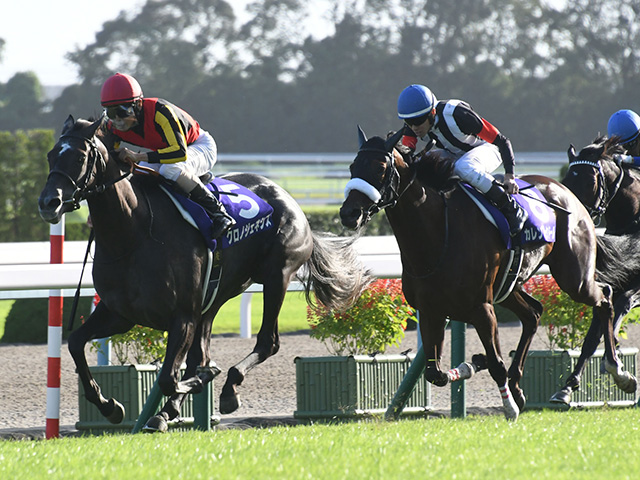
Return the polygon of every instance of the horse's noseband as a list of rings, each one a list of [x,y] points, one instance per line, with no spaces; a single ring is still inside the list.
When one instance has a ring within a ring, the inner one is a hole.
[[[386,166],[384,175],[381,181],[381,186],[379,189],[375,187],[361,178],[352,178],[347,184],[344,191],[353,190],[357,190],[369,197],[373,202],[366,211],[367,220],[384,208],[395,205],[402,193],[398,193],[398,189],[400,182],[400,176],[395,164],[394,158],[392,153],[381,149],[371,149],[363,148],[358,152],[370,151],[384,154],[386,159]],[[373,191],[378,192],[378,195],[373,194]]]

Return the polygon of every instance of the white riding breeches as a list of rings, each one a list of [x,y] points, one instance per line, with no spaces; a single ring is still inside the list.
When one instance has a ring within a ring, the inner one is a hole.
[[[157,163],[140,162],[140,165],[150,168],[154,170],[167,179],[175,182],[183,171],[189,172],[197,176],[200,176],[212,170],[217,160],[217,146],[214,139],[208,132],[201,130],[200,135],[196,141],[187,147],[186,161],[165,164]]]
[[[485,193],[491,188],[494,178],[491,174],[494,170],[498,168],[502,162],[498,148],[494,145],[487,143],[476,147],[465,153],[455,162],[453,172],[464,181],[473,186],[481,192]]]

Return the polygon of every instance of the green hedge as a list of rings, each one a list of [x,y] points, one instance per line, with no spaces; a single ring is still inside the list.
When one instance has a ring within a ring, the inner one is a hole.
[[[6,319],[4,336],[0,339],[0,343],[16,343],[39,344],[47,343],[48,319],[48,298],[39,298],[37,299],[19,299],[15,301]],[[88,317],[91,310],[92,297],[81,297],[79,302],[74,325],[76,329],[81,323],[81,316]],[[74,298],[65,298],[63,305],[63,338],[67,339],[70,332],[66,329]]]
[[[327,209],[317,210],[310,212],[305,212],[312,230],[322,232],[328,232],[343,236],[353,235],[353,231],[345,229],[341,224],[338,212],[336,208],[331,208],[327,207]],[[392,231],[385,214],[381,212],[372,217],[365,227],[362,233],[363,235],[372,236],[393,235]]]

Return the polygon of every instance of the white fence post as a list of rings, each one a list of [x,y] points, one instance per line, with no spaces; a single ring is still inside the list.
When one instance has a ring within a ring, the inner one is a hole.
[[[251,338],[251,302],[253,294],[252,292],[245,292],[241,295],[240,318],[240,338]]]

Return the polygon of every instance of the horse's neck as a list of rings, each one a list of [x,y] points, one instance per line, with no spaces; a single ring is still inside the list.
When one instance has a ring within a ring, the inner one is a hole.
[[[131,246],[137,244],[150,221],[143,216],[147,209],[142,200],[143,195],[137,195],[131,183],[127,180],[122,180],[98,195],[88,199],[88,203],[92,222],[96,237],[96,243],[111,256],[118,257],[131,250]]]
[[[435,189],[425,186],[419,181],[409,179],[410,172],[401,172],[400,196],[395,207],[386,209],[387,216],[401,249],[405,246],[409,248],[428,248],[431,243],[435,249],[442,244],[442,237],[444,229],[444,202],[439,193]]]
[[[611,198],[605,216],[608,228],[613,231],[622,230],[630,226],[634,222],[638,222],[640,215],[640,181],[632,171],[625,171],[624,175],[628,178],[617,187],[617,183],[619,176],[623,173],[622,167],[617,165],[613,162],[606,162],[605,171],[605,176],[607,180],[607,187]]]

